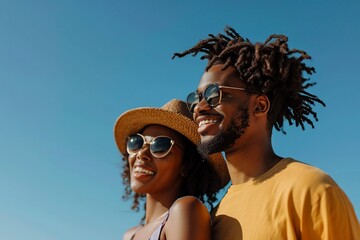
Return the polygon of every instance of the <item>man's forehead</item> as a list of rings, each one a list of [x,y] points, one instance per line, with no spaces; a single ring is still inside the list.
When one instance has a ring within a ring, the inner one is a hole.
[[[198,90],[201,90],[205,88],[210,84],[215,83],[222,85],[238,87],[238,86],[242,86],[237,70],[233,67],[229,67],[225,69],[222,69],[224,65],[220,64],[212,67],[207,71],[203,74],[198,85]]]

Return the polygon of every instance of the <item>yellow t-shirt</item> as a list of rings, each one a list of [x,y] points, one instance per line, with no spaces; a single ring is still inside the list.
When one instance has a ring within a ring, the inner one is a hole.
[[[360,240],[360,225],[352,205],[348,198],[332,178],[319,169],[294,160],[290,158],[282,160],[275,166],[267,172],[253,180],[240,185],[232,185],[213,213],[213,240],[264,240],[268,239],[281,240],[290,240],[294,239],[311,240],[321,239],[334,240]]]

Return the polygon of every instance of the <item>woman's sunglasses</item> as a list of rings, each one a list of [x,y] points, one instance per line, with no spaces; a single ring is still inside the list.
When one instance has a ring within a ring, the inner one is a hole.
[[[144,136],[138,133],[137,134],[129,136],[127,142],[127,150],[128,154],[136,154],[147,145],[149,145],[150,152],[154,158],[163,158],[169,154],[174,144],[178,145],[182,150],[183,148],[182,147],[175,143],[176,142],[169,137],[165,136],[158,136],[153,138],[150,142],[146,142],[146,140]]]
[[[207,103],[212,107],[215,107],[221,103],[222,97],[222,89],[228,89],[244,91],[260,94],[259,92],[252,90],[244,88],[232,87],[226,86],[222,86],[216,83],[215,83],[208,85],[205,90],[201,93],[197,92],[193,92],[188,95],[187,98],[187,106],[190,112],[194,113],[194,109],[199,102],[204,98]]]

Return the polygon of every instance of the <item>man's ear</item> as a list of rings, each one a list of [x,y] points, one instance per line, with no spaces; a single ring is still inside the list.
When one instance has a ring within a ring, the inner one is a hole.
[[[254,115],[257,116],[261,116],[265,114],[265,116],[268,112],[270,108],[270,102],[267,96],[263,95],[260,95],[256,97],[254,111]]]

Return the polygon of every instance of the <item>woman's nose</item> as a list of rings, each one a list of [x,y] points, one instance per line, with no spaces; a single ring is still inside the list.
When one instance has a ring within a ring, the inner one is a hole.
[[[148,144],[144,145],[136,154],[136,158],[148,161],[151,160],[151,156],[150,149]]]

